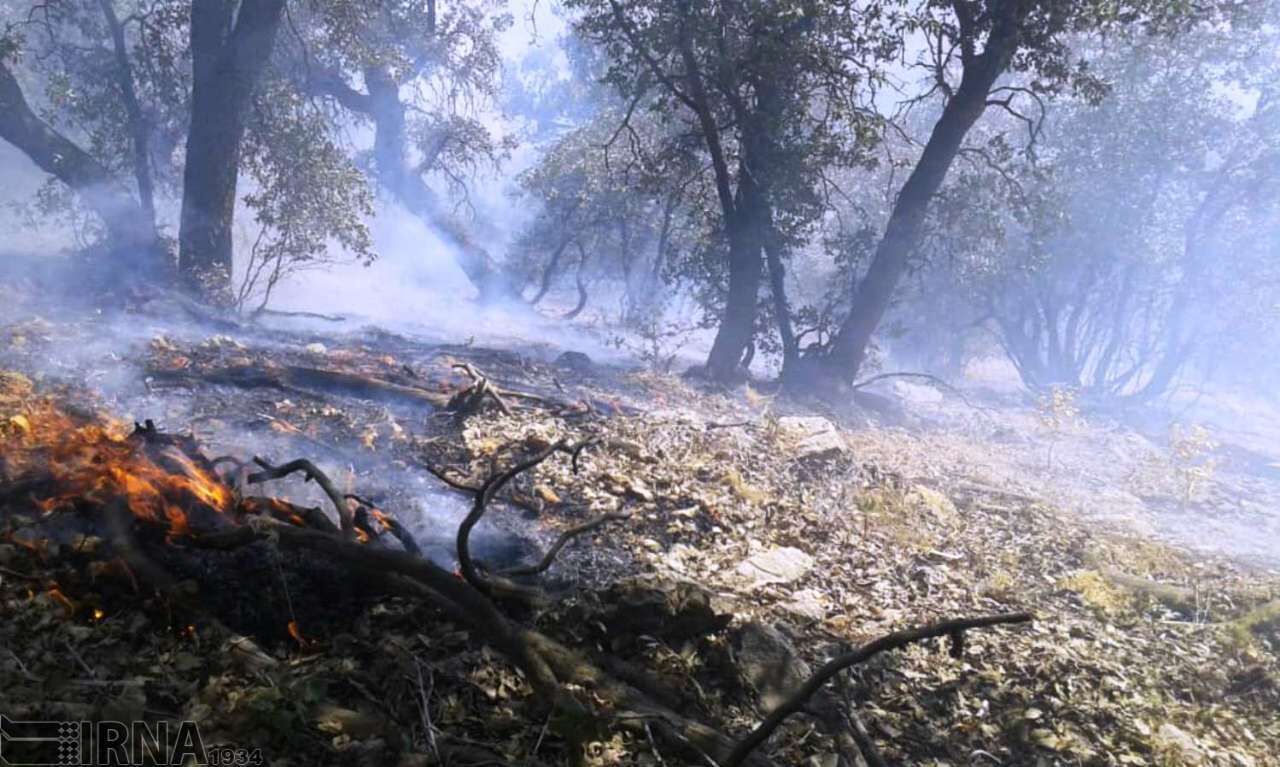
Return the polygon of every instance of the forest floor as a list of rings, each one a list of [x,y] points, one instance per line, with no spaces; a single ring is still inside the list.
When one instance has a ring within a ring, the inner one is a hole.
[[[1049,456],[1034,405],[944,401],[914,389],[897,389],[902,415],[830,412],[751,390],[715,391],[672,377],[557,357],[555,350],[442,345],[375,330],[333,332],[302,324],[272,331],[174,320],[183,306],[142,302],[124,319],[50,312],[14,299],[0,336],[0,490],[6,482],[4,455],[20,446],[28,420],[48,398],[89,418],[154,421],[171,431],[190,431],[209,456],[311,458],[348,491],[370,497],[412,529],[428,555],[452,566],[452,537],[471,500],[436,480],[430,469],[482,470],[497,459],[563,438],[595,440],[575,473],[567,459],[548,460],[516,480],[486,520],[476,552],[492,562],[529,562],[567,528],[606,512],[629,516],[572,543],[544,577],[556,600],[527,619],[562,643],[652,670],[685,713],[735,736],[745,734],[807,671],[835,653],[899,628],[947,618],[1019,611],[1035,612],[1035,623],[970,633],[959,658],[926,643],[861,664],[838,682],[831,705],[848,707],[889,765],[1275,765],[1280,746],[1280,578],[1265,567],[1265,552],[1232,548],[1235,557],[1180,545],[1175,524],[1161,542],[1108,509],[1108,493],[1119,487],[1143,503],[1233,504],[1248,515],[1256,497],[1233,490],[1234,463],[1203,471],[1203,454],[1161,459],[1168,449],[1148,440],[1150,461],[1135,451],[1120,460],[1088,459],[1135,443],[1129,433],[1074,422],[1056,429]],[[326,594],[294,594],[269,622],[242,626],[254,652],[234,652],[147,589],[111,591],[68,573],[78,565],[65,546],[32,544],[12,498],[0,502],[0,712],[13,719],[161,719],[197,721],[206,742],[261,749],[271,764],[567,764],[571,748],[535,706],[529,682],[467,628],[407,595],[373,594],[357,609],[303,611]],[[696,765],[634,729],[604,731],[586,749],[585,764]],[[776,764],[835,765],[837,749],[811,718],[799,715],[765,747]],[[460,363],[472,364],[501,389],[508,405],[459,417],[410,399],[448,396],[468,383]],[[197,595],[232,617],[263,594],[231,580]],[[391,385],[370,393],[299,375],[301,370],[338,372]],[[320,502],[316,487],[294,480],[272,489],[300,505]],[[267,371],[267,378],[228,375],[243,370]]]

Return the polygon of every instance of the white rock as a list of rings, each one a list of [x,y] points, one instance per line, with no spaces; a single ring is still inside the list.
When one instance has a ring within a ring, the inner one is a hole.
[[[1200,764],[1205,762],[1207,755],[1196,739],[1190,734],[1170,723],[1164,723],[1157,730],[1153,739],[1158,746],[1179,756],[1188,764]]]
[[[784,609],[803,618],[814,621],[821,621],[826,617],[827,609],[827,603],[821,592],[814,589],[802,589],[795,592],[789,601],[784,605]]]
[[[848,446],[834,424],[828,419],[818,416],[791,416],[778,419],[778,427],[791,443],[796,458],[829,457],[839,455],[847,450]]]
[[[751,580],[753,586],[760,586],[773,583],[789,583],[798,580],[811,570],[814,564],[813,558],[801,550],[791,547],[775,547],[759,553],[740,563],[736,569],[737,573]]]

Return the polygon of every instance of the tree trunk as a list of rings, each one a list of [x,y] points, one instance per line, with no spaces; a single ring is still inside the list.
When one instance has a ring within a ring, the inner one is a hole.
[[[20,150],[37,166],[71,188],[83,204],[102,220],[107,236],[107,250],[116,264],[127,258],[132,262],[130,268],[118,270],[136,276],[133,266],[152,267],[158,255],[153,229],[147,225],[146,216],[135,200],[116,185],[107,169],[92,156],[37,116],[30,107],[17,80],[4,63],[0,61],[0,137]]]
[[[920,242],[929,205],[941,186],[968,132],[985,111],[991,87],[1008,66],[1018,46],[1018,27],[1021,4],[1009,3],[1010,11],[995,21],[983,54],[966,56],[961,83],[947,103],[926,144],[920,159],[903,186],[892,210],[886,230],[865,276],[855,289],[851,311],[833,340],[826,366],[828,375],[850,383],[855,379],[864,360],[873,334],[891,303],[897,286],[907,269],[908,260]]]
[[[257,0],[237,4],[229,0],[192,0],[190,37],[193,62],[191,122],[187,140],[180,231],[179,269],[186,287],[212,295],[229,294],[232,269],[232,229],[242,140],[245,129],[245,116],[255,89],[271,55],[277,30],[283,15],[285,0]]]
[[[717,332],[707,363],[707,372],[713,380],[730,383],[742,375],[742,361],[752,341],[757,310],[759,288],[763,271],[758,219],[758,207],[754,191],[745,191],[754,184],[739,173],[739,196],[732,215],[724,218],[727,231],[729,282],[727,296]]]

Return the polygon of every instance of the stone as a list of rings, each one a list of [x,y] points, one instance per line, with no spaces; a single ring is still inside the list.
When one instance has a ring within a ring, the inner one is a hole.
[[[784,609],[802,618],[812,621],[821,621],[826,617],[827,609],[827,602],[820,592],[815,589],[803,589],[795,592],[789,601],[783,605]]]
[[[774,626],[753,621],[745,624],[734,634],[733,643],[734,656],[740,672],[745,680],[757,693],[761,707],[766,714],[778,707],[805,682],[811,673],[808,664],[799,657],[789,639]]]
[[[1168,752],[1173,756],[1180,757],[1183,763],[1190,764],[1206,764],[1207,754],[1194,737],[1171,723],[1164,723],[1156,731],[1153,737],[1153,741],[1158,749]]]
[[[754,587],[775,583],[790,583],[800,579],[811,570],[814,564],[813,558],[803,551],[792,547],[774,547],[756,554],[740,563],[735,570],[738,574],[750,580]]]
[[[833,422],[826,418],[818,416],[790,416],[778,419],[778,427],[790,443],[794,456],[798,458],[828,458],[838,456],[849,448]]]

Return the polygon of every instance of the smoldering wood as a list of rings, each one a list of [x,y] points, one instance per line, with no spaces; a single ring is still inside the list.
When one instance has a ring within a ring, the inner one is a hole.
[[[247,484],[258,484],[271,480],[282,478],[294,473],[303,473],[306,482],[315,481],[321,488],[333,504],[339,519],[343,534],[349,537],[354,535],[354,524],[353,513],[343,494],[339,492],[329,477],[308,459],[296,459],[278,467],[259,457],[254,457],[253,462],[264,470],[251,474],[246,479]]]

